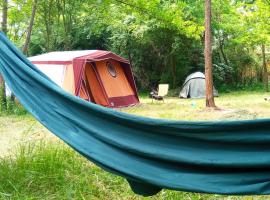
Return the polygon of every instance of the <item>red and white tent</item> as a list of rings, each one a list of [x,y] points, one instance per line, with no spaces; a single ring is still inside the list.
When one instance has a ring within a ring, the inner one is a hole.
[[[129,61],[109,51],[91,50],[85,50],[81,51],[74,51],[52,52],[32,57],[28,59],[39,68],[44,73],[62,88],[69,92],[86,100],[108,107],[123,107],[138,104],[139,100],[136,87],[130,65]]]

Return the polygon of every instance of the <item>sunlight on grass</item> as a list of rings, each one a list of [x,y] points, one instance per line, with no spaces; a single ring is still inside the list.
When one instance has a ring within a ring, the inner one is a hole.
[[[163,102],[153,101],[148,98],[141,98],[141,105],[133,107],[120,109],[121,111],[137,115],[156,118],[164,118],[174,120],[191,120],[195,121],[208,120],[240,120],[249,119],[266,118],[270,117],[270,102],[265,101],[264,98],[268,93],[248,92],[235,92],[233,93],[221,95],[221,97],[215,98],[216,104],[222,111],[212,111],[205,108],[205,99],[192,99],[166,98],[164,104]]]

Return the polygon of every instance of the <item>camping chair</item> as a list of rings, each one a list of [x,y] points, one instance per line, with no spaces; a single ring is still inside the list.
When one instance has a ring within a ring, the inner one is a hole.
[[[169,84],[159,84],[158,89],[157,95],[156,93],[154,93],[151,95],[152,99],[152,103],[153,101],[153,99],[160,101],[162,100],[164,103],[164,97],[168,94]]]

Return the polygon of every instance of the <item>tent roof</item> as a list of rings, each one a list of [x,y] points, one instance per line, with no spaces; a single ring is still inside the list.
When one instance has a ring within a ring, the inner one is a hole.
[[[74,61],[72,60],[79,58],[92,61],[97,61],[111,58],[125,63],[128,63],[128,61],[121,57],[109,51],[95,50],[81,50],[79,51],[61,51],[51,52],[31,57],[27,58],[34,64],[57,64],[61,65],[70,64]]]
[[[92,54],[98,51],[96,50],[84,50],[80,51],[59,51],[51,52],[35,56],[27,58],[32,62],[39,61],[71,61],[75,58]]]
[[[188,76],[187,77],[185,80],[184,85],[190,80],[192,79],[199,78],[205,79],[205,75],[201,72],[197,72],[193,73]]]

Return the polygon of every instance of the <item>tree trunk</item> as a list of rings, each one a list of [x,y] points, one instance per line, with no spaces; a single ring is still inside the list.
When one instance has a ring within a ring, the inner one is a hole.
[[[53,38],[52,34],[53,30],[52,31],[53,22],[51,18],[52,18],[52,9],[54,5],[53,4],[52,0],[49,0],[45,1],[41,1],[41,11],[45,26],[45,31],[44,35],[46,43],[45,46],[46,51],[48,52],[52,49],[51,46],[51,45]]]
[[[224,47],[224,43],[223,40],[225,39],[220,37],[224,37],[219,34],[218,37],[218,39],[220,51],[221,54],[225,64],[228,66],[229,64],[226,56],[224,50],[223,45]]]
[[[26,39],[24,45],[22,49],[22,52],[25,54],[27,54],[28,49],[31,37],[31,35],[34,23],[35,16],[37,7],[37,4],[38,0],[34,0],[34,3],[32,9],[31,17],[30,22],[28,27]]]
[[[0,104],[1,102],[0,109],[2,110],[6,110],[7,108],[7,103],[6,94],[5,83],[3,78],[1,74],[0,75]],[[8,0],[3,0],[2,3],[2,30],[6,35],[7,33],[7,18],[8,4]]]
[[[2,0],[2,7],[3,5],[2,10],[2,30],[6,35],[7,33],[7,18],[8,4],[8,0]]]
[[[265,46],[266,45],[262,44],[262,50],[263,66],[263,80],[265,85],[265,89],[268,93],[269,90],[268,81],[268,73],[266,59],[265,50]]]
[[[172,69],[172,88],[176,88],[177,75],[176,70],[177,72],[176,67],[176,65],[172,56],[170,56],[170,62]]]
[[[22,51],[26,56],[28,49],[31,37],[31,35],[34,23],[35,16],[37,5],[38,0],[34,0],[34,3],[32,9],[31,17],[29,25],[27,30],[27,34],[25,42],[22,49]],[[14,102],[15,100],[15,96],[12,92],[11,94],[11,101]]]
[[[212,65],[212,55],[211,36],[211,0],[205,0],[205,47],[204,51],[205,61],[205,71],[206,91],[206,107],[210,107],[214,108],[216,107],[215,105],[213,91],[213,84]]]

